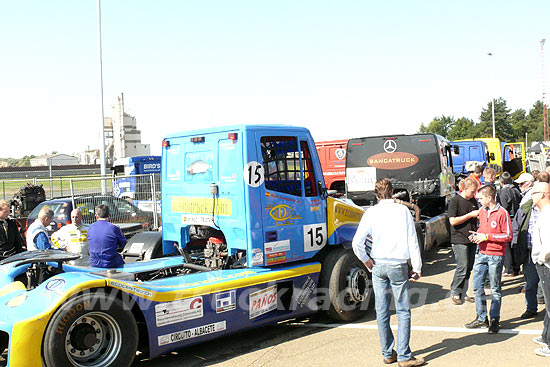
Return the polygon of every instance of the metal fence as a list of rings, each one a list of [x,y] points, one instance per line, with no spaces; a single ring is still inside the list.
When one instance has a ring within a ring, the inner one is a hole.
[[[45,193],[46,199],[52,199],[66,197],[71,197],[75,206],[82,207],[84,216],[93,214],[93,209],[96,205],[104,203],[109,206],[112,216],[112,220],[120,223],[135,222],[149,216],[151,220],[151,228],[158,229],[160,222],[160,173],[142,175],[98,177],[56,177],[41,179],[37,178],[21,179],[6,179],[0,180],[0,196],[6,200],[11,200],[15,194],[19,192],[21,188],[29,183],[43,186]],[[139,207],[139,211],[134,209]]]
[[[69,190],[75,207],[81,207],[84,215],[91,215],[96,205],[103,204],[109,206],[113,222],[125,223],[150,221],[151,228],[155,229],[159,228],[160,208],[160,174],[153,174],[109,177],[89,178],[76,178],[69,180]]]
[[[4,179],[0,181],[0,197],[5,200],[10,200],[13,196],[15,194],[19,192],[21,188],[29,183],[35,185],[42,185],[45,191],[46,198],[50,199],[59,197],[70,196],[70,183],[71,177],[36,178],[20,179]]]

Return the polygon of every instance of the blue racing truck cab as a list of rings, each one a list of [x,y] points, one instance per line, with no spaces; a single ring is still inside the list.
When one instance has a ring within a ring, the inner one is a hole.
[[[351,242],[364,210],[328,196],[314,142],[308,130],[300,127],[259,125],[241,125],[222,128],[214,128],[172,135],[163,140],[162,161],[162,238],[164,254],[181,253],[190,265],[213,270],[252,269],[262,272],[266,292],[286,290],[280,299],[281,305],[267,317],[273,320],[287,318],[312,311],[311,307],[321,307],[328,311],[329,315],[340,320],[354,320],[361,316],[366,308],[370,297],[370,277],[363,263],[356,258],[351,249]],[[254,304],[249,304],[250,314],[242,311],[237,328],[249,327],[256,324]],[[249,285],[236,288],[237,299],[249,289]],[[316,294],[318,304],[307,303],[307,299]],[[325,292],[326,302],[317,293]],[[286,275],[279,279],[279,275],[281,271]]]

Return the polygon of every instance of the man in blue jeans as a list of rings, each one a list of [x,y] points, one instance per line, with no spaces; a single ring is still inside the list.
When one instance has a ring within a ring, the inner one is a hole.
[[[489,327],[488,333],[498,333],[499,329],[500,312],[502,295],[501,288],[501,279],[507,242],[512,241],[512,227],[509,213],[495,201],[496,189],[489,185],[484,185],[478,192],[477,196],[482,208],[479,212],[479,228],[469,239],[478,245],[479,251],[474,264],[474,277],[473,282],[477,317],[472,322],[465,324],[465,328],[476,328]],[[487,275],[489,279],[491,292],[490,325],[487,317],[487,303],[484,286]]]
[[[375,305],[381,346],[384,364],[389,364],[397,361],[400,367],[418,366],[424,364],[424,359],[420,357],[413,357],[409,346],[411,317],[408,288],[409,288],[408,259],[411,259],[413,270],[411,278],[415,280],[420,278],[422,265],[414,222],[411,214],[405,206],[395,203],[392,198],[393,190],[391,182],[386,177],[377,181],[375,185],[375,193],[379,203],[366,211],[362,218],[352,243],[353,249],[356,255],[372,273],[372,279],[375,296]],[[392,292],[394,296],[398,321],[397,346],[390,326],[390,306]],[[365,244],[370,235],[372,239],[372,250],[370,256],[366,253]]]

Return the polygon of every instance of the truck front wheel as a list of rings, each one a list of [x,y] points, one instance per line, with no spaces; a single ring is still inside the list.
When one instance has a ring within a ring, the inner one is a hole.
[[[49,367],[62,366],[86,366],[90,367],[125,366],[131,365],[136,353],[138,341],[138,330],[136,321],[131,312],[124,309],[124,304],[117,298],[108,296],[102,292],[78,295],[68,300],[54,314],[46,330],[43,341],[43,358],[45,365]]]
[[[363,316],[368,307],[372,292],[371,276],[364,265],[355,255],[351,250],[342,249],[338,249],[330,252],[323,261],[320,279],[321,288],[319,293],[324,294],[323,301],[321,304],[322,310],[327,312],[329,317],[336,320],[349,322],[356,320]]]

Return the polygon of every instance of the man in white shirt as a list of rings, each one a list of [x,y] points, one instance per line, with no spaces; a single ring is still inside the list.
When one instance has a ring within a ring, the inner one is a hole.
[[[538,208],[540,213],[536,223],[533,235],[531,256],[540,279],[545,301],[546,312],[544,318],[543,331],[541,337],[534,338],[534,341],[543,347],[535,349],[535,353],[541,356],[550,357],[550,350],[549,346],[550,340],[550,184],[543,182],[537,182],[531,191],[531,196],[534,205]]]
[[[410,258],[412,265],[412,280],[420,279],[422,262],[413,218],[410,212],[405,206],[395,203],[392,198],[393,188],[389,179],[383,178],[377,181],[375,185],[375,193],[379,203],[366,211],[362,218],[352,243],[353,249],[356,255],[372,273],[372,279],[375,298],[377,321],[384,363],[388,364],[398,361],[399,367],[416,366],[424,364],[424,359],[420,357],[416,358],[412,356],[409,344],[410,336],[410,320],[411,316],[408,291],[409,285],[408,262]],[[397,344],[390,327],[390,305],[392,292],[394,296],[398,321]],[[372,249],[369,255],[366,251],[365,247],[368,236],[372,236]]]
[[[80,259],[69,262],[74,265],[89,266],[89,255],[87,235],[89,226],[82,223],[82,214],[80,209],[74,209],[71,213],[71,224],[66,225],[56,232],[52,234],[51,239],[54,247],[76,254],[80,254]]]

